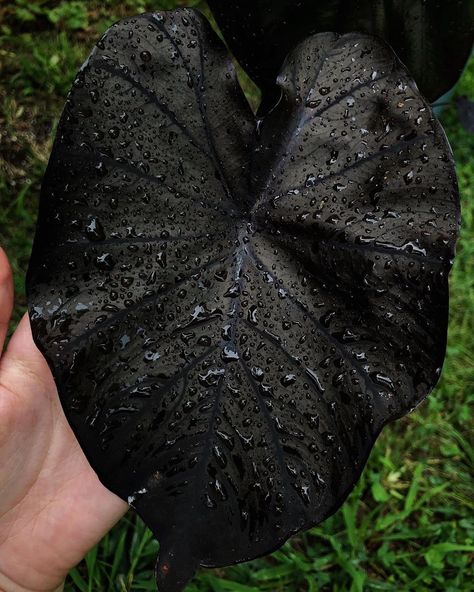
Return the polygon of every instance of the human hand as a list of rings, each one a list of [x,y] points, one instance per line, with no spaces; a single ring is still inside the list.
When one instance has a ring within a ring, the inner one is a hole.
[[[0,592],[46,592],[62,589],[64,579],[71,568],[76,565],[127,510],[127,504],[103,486],[89,464],[64,416],[53,377],[45,360],[33,342],[28,315],[23,317],[3,354],[3,346],[13,306],[13,283],[11,269],[5,252],[0,249]]]

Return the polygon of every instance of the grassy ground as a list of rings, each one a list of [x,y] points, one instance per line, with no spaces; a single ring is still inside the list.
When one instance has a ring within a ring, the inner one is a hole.
[[[474,137],[460,128],[454,103],[445,109],[442,120],[456,157],[463,203],[463,231],[451,280],[451,313],[448,352],[442,379],[434,394],[414,413],[386,429],[374,449],[363,476],[344,507],[321,526],[297,537],[268,558],[223,570],[203,570],[186,592],[247,592],[265,590],[274,592],[331,591],[432,591],[454,592],[474,590],[474,511],[472,470],[474,459],[470,410],[474,396]],[[74,74],[100,32],[120,17],[147,10],[168,8],[189,2],[174,0],[74,1],[16,0],[0,7],[0,244],[5,247],[13,263],[16,287],[16,304],[13,327],[25,309],[24,278],[32,242],[39,189],[51,147],[52,136],[66,94]],[[130,512],[69,576],[66,591],[90,592],[154,590],[153,566],[158,547],[141,521]],[[474,60],[472,60],[456,91],[474,99]]]

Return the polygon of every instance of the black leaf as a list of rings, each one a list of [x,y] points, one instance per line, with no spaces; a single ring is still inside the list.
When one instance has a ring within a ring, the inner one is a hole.
[[[338,508],[356,482],[381,427],[415,407],[438,381],[445,352],[448,304],[448,273],[453,257],[459,222],[458,192],[451,152],[442,130],[408,74],[389,48],[371,36],[322,34],[306,39],[287,60],[277,80],[283,95],[277,107],[258,125],[244,98],[224,47],[201,15],[190,9],[168,13],[148,14],[116,24],[102,38],[78,74],[66,104],[43,185],[37,231],[27,280],[33,335],[53,371],[65,413],[90,462],[105,485],[133,505],[161,542],[157,576],[161,592],[180,591],[198,566],[220,566],[252,559],[277,548],[291,535],[321,521]]]
[[[457,111],[460,122],[464,129],[470,133],[474,133],[474,102],[470,100],[464,96],[460,96],[456,101]]]
[[[263,90],[263,111],[273,103],[277,95],[275,79],[288,52],[310,34],[328,31],[343,33],[357,31],[378,35],[387,41],[410,71],[421,91],[431,101],[436,100],[454,86],[471,52],[474,40],[474,3],[470,0],[383,0],[235,0],[231,2],[219,0],[208,1],[231,49],[244,68]]]

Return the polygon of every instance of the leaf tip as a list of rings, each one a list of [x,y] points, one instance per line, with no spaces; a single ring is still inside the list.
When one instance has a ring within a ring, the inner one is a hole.
[[[159,592],[182,592],[186,586],[194,576],[199,566],[199,560],[191,552],[187,545],[183,545],[177,553],[173,548],[168,549],[162,543],[155,567],[155,577]]]

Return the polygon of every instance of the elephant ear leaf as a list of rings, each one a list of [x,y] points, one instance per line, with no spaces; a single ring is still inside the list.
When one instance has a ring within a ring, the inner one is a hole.
[[[291,0],[236,0],[232,2],[209,0],[209,4],[229,46],[243,67],[263,91],[264,108],[270,106],[275,99],[275,79],[287,53],[311,33],[334,31],[341,33],[358,31],[379,36],[388,42],[408,68],[423,94],[431,101],[436,100],[453,87],[459,77],[472,49],[474,38],[474,3],[470,0],[457,0],[450,2],[442,0],[390,0],[382,2],[378,0],[303,0],[296,3]]]
[[[278,78],[282,99],[265,119],[256,121],[243,97],[225,49],[202,16],[190,9],[147,15],[117,23],[101,39],[77,77],[66,104],[43,185],[37,230],[27,281],[33,336],[53,371],[64,411],[89,461],[105,485],[135,507],[161,543],[156,577],[161,592],[181,591],[198,566],[222,566],[256,558],[277,548],[292,534],[315,525],[337,509],[354,486],[381,427],[415,407],[436,384],[444,357],[448,300],[447,279],[458,231],[459,211],[454,165],[444,134],[408,74],[387,46],[368,36],[325,33],[308,38],[287,59]]]

